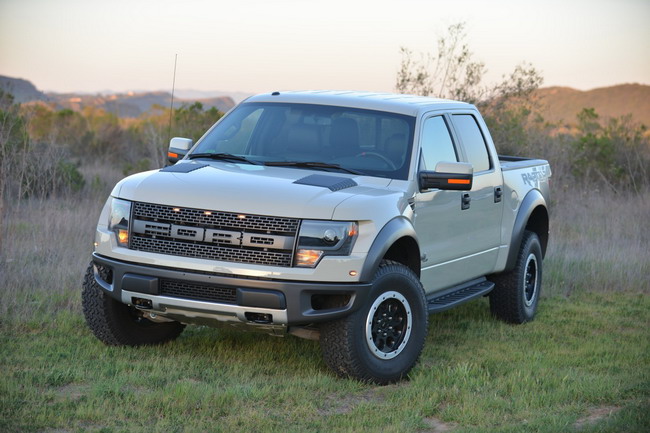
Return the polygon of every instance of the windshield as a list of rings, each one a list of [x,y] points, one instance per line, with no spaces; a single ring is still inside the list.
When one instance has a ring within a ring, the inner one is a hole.
[[[243,103],[223,119],[202,139],[191,154],[228,154],[243,157],[252,162],[270,165],[364,174],[405,180],[408,176],[415,117],[391,113],[334,106],[279,103]]]

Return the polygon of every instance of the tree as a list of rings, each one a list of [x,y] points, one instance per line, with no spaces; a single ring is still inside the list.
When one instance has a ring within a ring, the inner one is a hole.
[[[401,48],[402,58],[396,81],[396,90],[401,93],[409,93],[464,101],[477,105],[480,109],[489,127],[497,148],[508,153],[516,153],[528,148],[526,126],[541,120],[534,112],[535,103],[531,96],[544,80],[541,75],[531,64],[521,63],[508,75],[503,77],[501,82],[489,85],[484,84],[484,76],[487,70],[483,62],[473,60],[473,55],[466,41],[467,37],[464,22],[449,26],[446,35],[438,39],[437,48],[435,54],[420,54],[420,61],[414,60],[412,51],[405,47]]]
[[[466,41],[467,37],[464,22],[449,26],[446,36],[438,38],[436,53],[432,54],[420,54],[420,61],[413,60],[413,51],[401,46],[402,59],[396,82],[396,90],[401,93],[407,93],[459,100],[475,104],[484,104],[499,98],[503,99],[526,97],[541,85],[543,80],[540,74],[532,65],[524,63],[518,65],[512,73],[504,77],[500,83],[486,85],[482,82],[487,69],[483,62],[473,60],[473,55]]]
[[[20,106],[14,103],[14,96],[0,90],[0,220],[4,221],[5,198],[9,191],[11,180],[16,173],[17,161],[21,160],[21,155],[26,152],[28,141],[28,137],[25,120],[20,113]],[[3,240],[0,237],[0,246]]]
[[[578,133],[573,142],[573,171],[575,176],[585,182],[599,183],[604,184],[615,192],[622,190],[630,190],[634,192],[639,192],[650,185],[650,173],[647,169],[650,165],[650,145],[647,134],[647,128],[643,125],[632,124],[631,115],[604,120],[597,114],[594,108],[585,108],[577,115],[578,123]]]

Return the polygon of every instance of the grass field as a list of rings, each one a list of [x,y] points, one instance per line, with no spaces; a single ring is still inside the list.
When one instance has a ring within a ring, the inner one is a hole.
[[[12,203],[3,222],[0,252],[0,422],[1,432],[267,432],[334,432],[363,431],[402,432],[573,432],[650,432],[650,236],[646,219],[650,212],[650,194],[632,197],[559,191],[554,203],[551,244],[545,264],[544,294],[536,321],[522,326],[507,325],[491,318],[485,298],[430,318],[429,336],[419,364],[402,384],[379,387],[336,378],[324,365],[317,342],[202,327],[189,327],[174,343],[148,348],[119,348],[103,346],[86,327],[80,311],[80,283],[91,249],[94,226],[111,180],[74,200],[53,199]]]

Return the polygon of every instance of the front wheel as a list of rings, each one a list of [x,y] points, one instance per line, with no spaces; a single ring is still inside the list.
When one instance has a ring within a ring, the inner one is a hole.
[[[126,345],[131,346],[160,344],[177,338],[183,330],[186,325],[173,321],[162,323],[155,323],[144,317],[142,313],[134,308],[116,301],[105,293],[97,284],[94,277],[92,262],[87,269],[83,282],[82,301],[83,312],[87,324],[96,337],[107,345]]]
[[[512,271],[495,276],[491,278],[495,284],[495,288],[489,295],[491,312],[498,318],[509,323],[519,324],[533,320],[536,313],[541,290],[542,278],[542,250],[538,236],[534,232],[526,231],[522,240],[515,267]]]
[[[428,327],[428,314],[422,285],[416,275],[407,267],[397,262],[383,261],[374,278],[369,299],[365,306],[351,315],[337,321],[322,325],[320,342],[325,362],[340,376],[352,377],[368,383],[387,384],[402,379],[416,363],[422,350]]]

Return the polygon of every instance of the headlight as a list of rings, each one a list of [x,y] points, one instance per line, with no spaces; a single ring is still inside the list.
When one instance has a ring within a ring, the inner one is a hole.
[[[115,233],[118,245],[124,247],[128,247],[129,241],[129,224],[131,212],[131,202],[124,200],[113,198],[111,202],[111,208],[108,225],[109,230]]]
[[[295,265],[299,267],[315,267],[322,257],[329,255],[344,256],[350,254],[358,233],[358,224],[354,222],[318,221],[303,221],[300,229],[298,245],[296,256]]]

